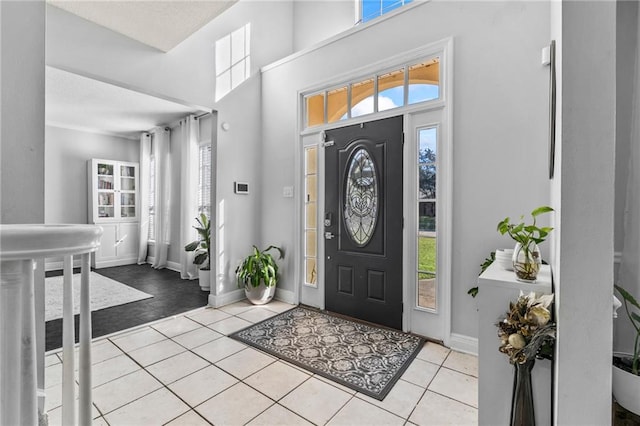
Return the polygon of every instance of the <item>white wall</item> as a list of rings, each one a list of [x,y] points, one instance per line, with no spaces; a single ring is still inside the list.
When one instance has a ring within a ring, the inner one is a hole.
[[[215,232],[218,244],[218,277],[215,294],[219,295],[237,289],[235,278],[235,268],[250,251],[253,244],[261,246],[259,227],[265,210],[260,203],[263,196],[261,183],[263,171],[260,159],[263,154],[264,138],[260,131],[261,127],[260,79],[256,76],[237,88],[233,96],[227,96],[219,102],[217,142],[217,207],[218,223]],[[248,183],[250,193],[246,195],[234,194],[234,185],[236,181]],[[230,130],[224,131],[219,128],[223,123],[227,123]],[[268,173],[273,172],[273,167],[264,170]]]
[[[0,223],[42,223],[44,219],[44,99],[45,70],[44,66],[45,6],[43,1],[20,2],[16,1],[1,1],[0,6],[0,90],[1,94],[0,123]]]
[[[86,224],[88,219],[88,190],[87,161],[93,158],[122,161],[139,162],[139,141],[114,136],[80,131],[50,126],[45,127],[45,152],[46,160],[44,169],[46,177],[45,184],[45,223],[63,223]]]
[[[474,300],[465,292],[475,285],[480,263],[495,247],[510,247],[513,243],[495,231],[497,222],[508,215],[517,217],[550,200],[546,174],[548,114],[548,68],[540,66],[540,49],[549,43],[549,4],[538,2],[432,2],[422,4],[409,11],[372,25],[341,40],[263,72],[263,167],[262,244],[282,244],[290,253],[299,248],[294,244],[295,200],[282,198],[282,186],[294,184],[295,146],[299,139],[296,134],[297,92],[344,73],[414,48],[449,37],[454,38],[453,191],[452,332],[477,337],[477,314]],[[293,290],[296,280],[291,255],[283,267],[282,288]],[[296,187],[298,197],[303,189]]]
[[[47,5],[47,64],[59,68],[90,76],[149,94],[215,109],[215,41],[251,22],[251,66],[253,74],[261,67],[292,52],[292,6],[291,2],[241,0],[169,52],[164,53],[85,20],[53,6]]]
[[[311,0],[307,1],[298,1],[294,3],[293,10],[293,50],[296,52],[314,45],[325,40],[354,26],[356,21],[356,1],[352,0],[342,0],[326,1]]]
[[[555,179],[551,182],[552,204],[556,208],[554,246],[552,262],[555,283],[557,334],[555,365],[555,423],[560,424],[611,424],[611,361],[612,339],[611,300],[613,278],[615,138],[616,112],[616,2],[563,2],[552,7],[552,36],[561,38],[559,79],[560,115],[559,160]],[[593,67],[594,53],[598,59],[598,66]]]

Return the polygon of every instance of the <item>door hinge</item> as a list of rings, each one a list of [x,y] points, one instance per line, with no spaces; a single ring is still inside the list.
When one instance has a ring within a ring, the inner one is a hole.
[[[322,147],[326,148],[327,147],[333,146],[335,143],[333,140],[327,141],[327,136],[325,131],[322,131],[320,135],[322,144],[321,142]]]
[[[403,131],[402,136],[402,145],[406,144],[405,143],[405,134]]]
[[[401,313],[404,313],[404,303],[401,303]]]

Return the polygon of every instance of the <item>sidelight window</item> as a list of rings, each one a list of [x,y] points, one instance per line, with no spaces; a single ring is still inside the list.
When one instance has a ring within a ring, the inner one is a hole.
[[[418,129],[418,174],[417,178],[418,182],[417,206],[418,212],[418,245],[417,249],[418,263],[417,277],[418,275],[417,295],[418,307],[437,310],[437,258],[436,211],[437,193],[436,189],[437,169],[437,150],[438,130],[437,126]]]
[[[317,241],[317,147],[313,146],[305,149],[305,233],[305,284],[313,286],[317,286],[317,252],[316,254]]]

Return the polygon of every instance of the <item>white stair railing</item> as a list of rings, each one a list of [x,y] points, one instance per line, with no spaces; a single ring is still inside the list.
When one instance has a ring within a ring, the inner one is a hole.
[[[90,273],[90,256],[99,246],[103,228],[93,225],[0,225],[0,425],[34,425],[46,423],[46,414],[44,410],[44,294],[44,258],[64,256],[63,311],[63,370],[62,425],[76,425],[76,418],[81,425],[90,425],[92,414],[91,383],[91,329],[89,277]],[[74,255],[81,255],[80,335],[79,362],[79,414],[75,417],[74,358],[74,326],[72,268]]]

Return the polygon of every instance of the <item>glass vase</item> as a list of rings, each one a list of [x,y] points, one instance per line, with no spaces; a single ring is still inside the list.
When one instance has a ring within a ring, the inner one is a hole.
[[[541,265],[541,258],[539,248],[535,243],[531,242],[528,246],[524,247],[521,243],[517,243],[514,249],[512,260],[513,268],[519,281],[528,282],[535,282]]]
[[[514,381],[512,397],[511,418],[510,426],[535,426],[535,417],[533,397],[531,377],[531,371],[535,363],[535,359],[531,359],[522,364],[518,363],[514,363]]]

